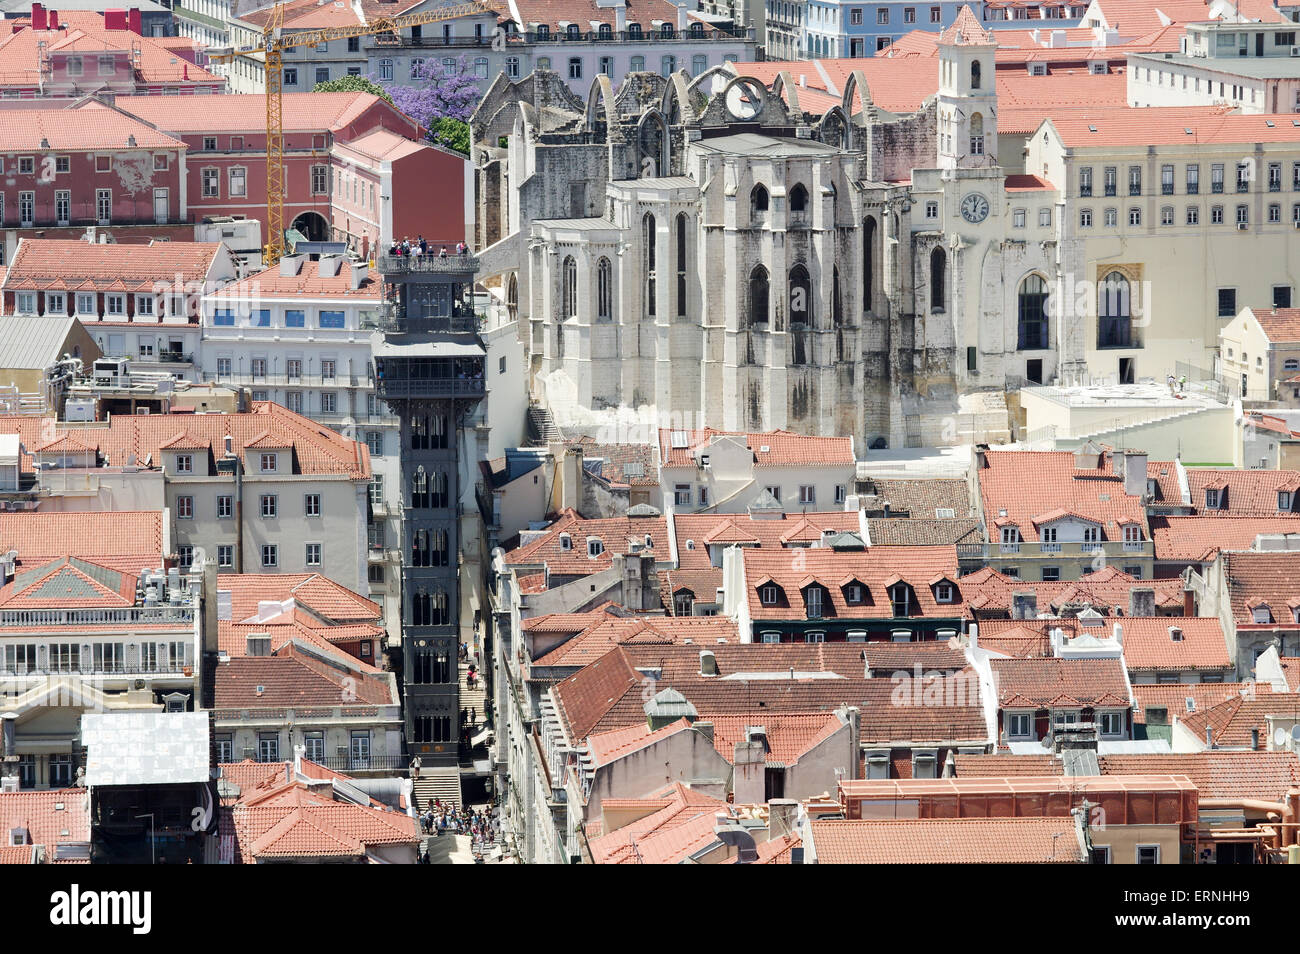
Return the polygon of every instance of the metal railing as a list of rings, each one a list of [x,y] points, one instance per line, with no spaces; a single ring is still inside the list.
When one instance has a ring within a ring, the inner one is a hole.
[[[484,379],[480,377],[472,378],[416,379],[387,379],[381,378],[376,381],[376,391],[385,399],[391,399],[429,397],[482,397],[485,393]]]
[[[405,771],[409,765],[409,757],[405,755],[371,755],[367,757],[352,756],[312,758],[309,753],[306,758],[330,770],[345,772],[374,771]]]
[[[956,543],[958,560],[982,560],[1007,556],[1031,557],[1040,556],[1060,556],[1087,557],[1095,555],[1099,550],[1108,556],[1122,553],[1144,555],[1153,554],[1153,545],[1149,540],[1137,541],[1122,541],[1109,540],[1100,542],[1057,542],[1023,541],[1016,543]]]
[[[195,609],[191,606],[161,606],[114,609],[30,610],[11,610],[0,612],[0,627],[17,626],[21,627],[54,625],[135,624],[165,623],[193,624]]]
[[[415,255],[381,255],[377,257],[376,266],[381,273],[408,273],[412,272],[451,273],[477,272],[479,265],[479,261],[476,255],[450,252],[444,257],[431,251],[427,254]]]

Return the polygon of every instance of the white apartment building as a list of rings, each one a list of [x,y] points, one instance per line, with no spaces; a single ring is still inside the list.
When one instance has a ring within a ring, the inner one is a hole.
[[[401,497],[397,419],[374,394],[371,378],[371,335],[379,328],[383,297],[380,276],[362,263],[347,263],[339,256],[325,256],[314,262],[299,255],[284,257],[276,268],[253,275],[204,298],[201,319],[204,341],[200,364],[201,379],[250,389],[255,401],[272,401],[366,445],[370,455],[369,512],[363,547],[368,559],[364,579],[341,581],[384,605],[386,619],[395,633],[399,612]]]
[[[1247,113],[1300,113],[1300,26],[1295,23],[1251,23],[1219,21],[1188,24],[1179,53],[1155,53],[1129,54],[1127,75],[1128,101],[1133,106],[1223,105]]]
[[[1127,107],[1094,110],[1081,117],[1061,117],[1045,121],[1029,142],[1026,167],[1060,189],[1061,287],[1055,288],[1063,307],[1053,315],[1063,342],[1083,357],[1094,379],[1164,378],[1180,361],[1212,369],[1221,329],[1247,306],[1291,305],[1300,255],[1300,117],[1287,114],[1230,114],[1208,107],[1145,109],[1137,116]],[[1085,307],[1088,293],[1096,295],[1096,308]]]

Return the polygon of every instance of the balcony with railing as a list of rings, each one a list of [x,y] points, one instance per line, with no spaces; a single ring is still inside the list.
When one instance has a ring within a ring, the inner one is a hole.
[[[53,609],[7,610],[0,613],[0,627],[77,626],[108,624],[176,624],[178,628],[191,628],[195,617],[194,607],[183,605],[152,606],[111,609]]]
[[[958,560],[964,562],[982,561],[1010,556],[1021,558],[1049,557],[1054,558],[1070,557],[1083,559],[1095,557],[1099,551],[1108,557],[1122,554],[1144,556],[1153,556],[1153,545],[1149,540],[1127,541],[1108,540],[1098,542],[1024,541],[1013,543],[994,542],[990,543],[956,543]]]
[[[442,316],[436,315],[411,316],[413,323],[417,323],[421,331],[456,333],[478,333],[486,326],[485,316],[477,312],[467,303],[454,302],[449,315]],[[407,312],[399,303],[390,301],[383,304],[377,309],[361,317],[359,327],[363,330],[398,333],[408,330]]]
[[[474,254],[449,252],[444,255],[430,251],[424,254],[414,255],[379,255],[376,261],[376,268],[384,274],[430,273],[452,275],[478,272],[479,259]],[[431,250],[436,243],[428,243]]]

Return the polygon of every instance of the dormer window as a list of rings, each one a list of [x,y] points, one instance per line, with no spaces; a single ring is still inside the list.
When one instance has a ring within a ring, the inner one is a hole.
[[[695,550],[696,546],[694,540],[688,539],[686,542],[686,548],[689,552]]]
[[[1292,506],[1292,494],[1288,491],[1279,491],[1277,496],[1278,500],[1278,511],[1290,511]]]
[[[1205,492],[1206,509],[1218,509],[1220,505],[1220,492],[1216,489],[1207,489]]]
[[[587,541],[587,550],[589,558],[595,558],[603,554],[604,550],[603,542],[600,538],[594,537],[590,537]]]
[[[572,551],[572,539],[570,535],[566,533],[559,535],[559,543],[561,551]]]
[[[176,454],[176,473],[181,474],[188,474],[193,473],[193,454]]]
[[[905,583],[900,582],[890,587],[889,592],[893,616],[897,618],[909,617],[912,613],[911,588]]]
[[[845,599],[848,604],[853,605],[860,605],[863,601],[863,587],[857,583],[850,583],[844,589]]]
[[[1253,622],[1259,624],[1266,624],[1272,622],[1270,609],[1267,603],[1254,607],[1252,614]]]
[[[1170,637],[1172,642],[1181,642],[1183,639],[1183,632],[1181,628],[1176,626],[1170,626],[1169,631]]]
[[[776,606],[778,601],[778,588],[774,585],[766,585],[760,588],[760,600],[763,606]]]
[[[953,602],[955,589],[952,584],[948,582],[941,582],[936,584],[934,590],[936,602],[945,604]]]
[[[1020,532],[1018,527],[1011,526],[1001,528],[1001,542],[1004,544],[1014,544],[1020,542]]]
[[[807,588],[805,595],[806,616],[810,619],[822,618],[823,614],[823,591],[820,586],[814,585]]]

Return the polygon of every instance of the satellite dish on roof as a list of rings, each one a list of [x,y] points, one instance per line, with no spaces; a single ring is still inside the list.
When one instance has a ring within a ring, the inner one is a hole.
[[[1291,739],[1297,742],[1300,742],[1300,724],[1296,724],[1298,725],[1293,726],[1290,732]]]
[[[1274,732],[1273,739],[1275,747],[1280,748],[1285,748],[1288,737],[1288,732],[1279,726]]]

